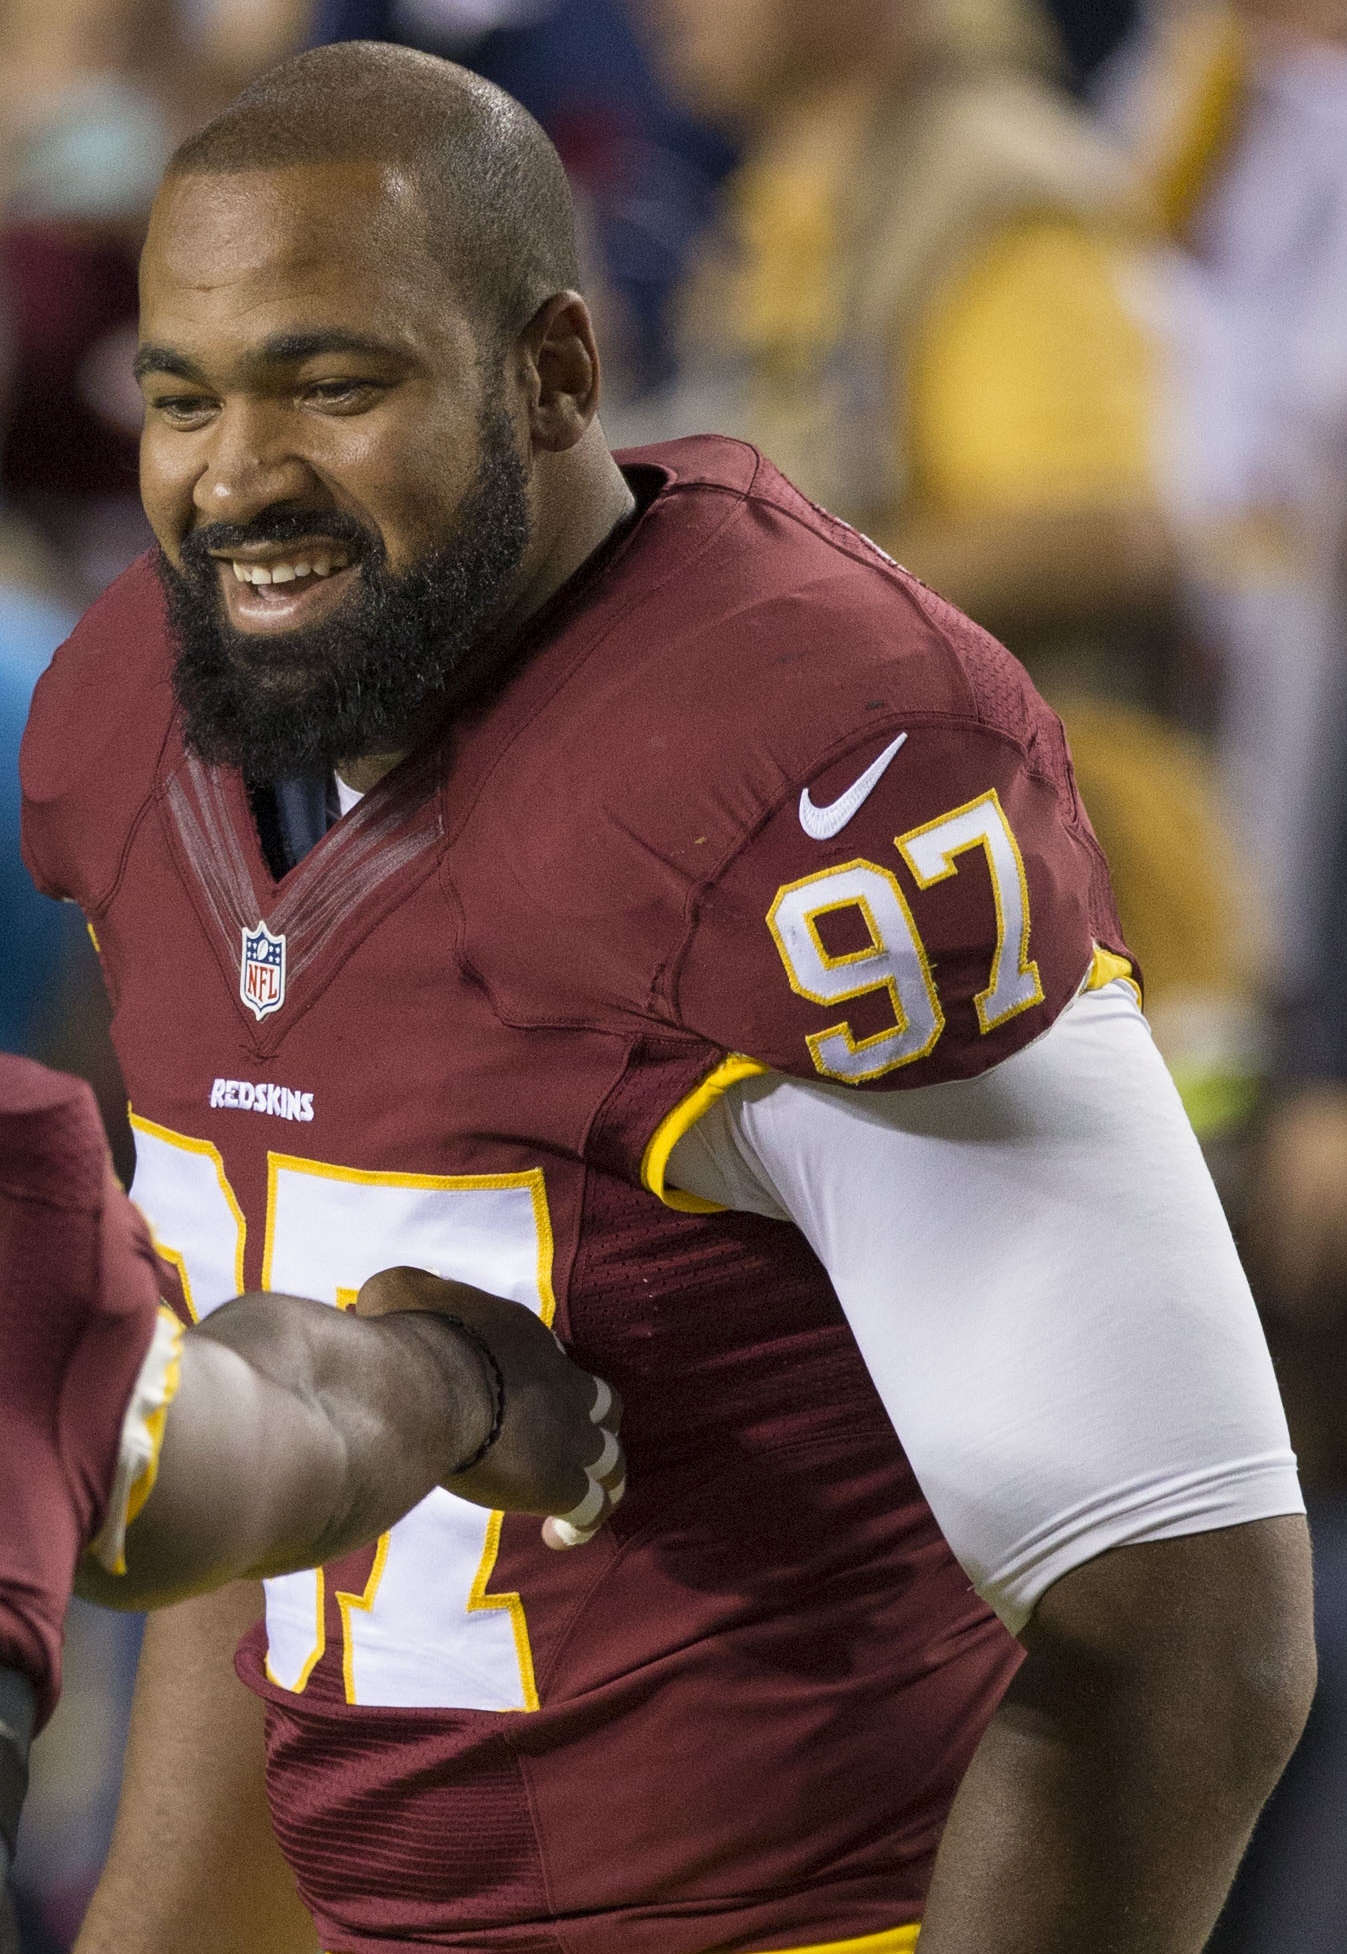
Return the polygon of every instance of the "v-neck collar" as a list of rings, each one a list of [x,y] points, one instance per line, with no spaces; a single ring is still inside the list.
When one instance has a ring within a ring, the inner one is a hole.
[[[243,777],[235,769],[209,768],[186,750],[164,780],[160,797],[169,843],[257,1055],[273,1053],[337,968],[432,866],[441,831],[437,792],[442,779],[443,741],[408,756],[327,832],[299,863],[277,881],[266,864]],[[284,1002],[259,1022],[239,992],[244,936],[261,928],[284,941]]]

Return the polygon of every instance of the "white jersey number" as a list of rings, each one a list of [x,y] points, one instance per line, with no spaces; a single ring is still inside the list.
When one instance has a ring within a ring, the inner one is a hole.
[[[550,1323],[552,1239],[541,1169],[498,1176],[442,1177],[363,1172],[270,1153],[262,1286],[345,1306],[369,1276],[396,1263],[424,1267],[527,1304]],[[438,1488],[379,1541],[372,1573],[361,1593],[336,1592],[343,1633],[342,1662],[347,1701],[368,1705],[513,1710],[538,1707],[527,1625],[519,1595],[488,1593],[502,1519]],[[158,1249],[178,1268],[193,1315],[202,1316],[242,1290],[245,1223],[215,1148],[132,1115],[138,1150],[133,1195],[149,1220]],[[326,1574],[322,1569],[267,1581],[268,1674],[280,1687],[301,1692],[325,1650]]]
[[[945,1023],[929,965],[901,887],[891,872],[859,859],[785,886],[778,892],[767,919],[791,983],[798,994],[820,1004],[837,1004],[882,988],[886,990],[895,1021],[893,1029],[858,1039],[845,1020],[806,1039],[817,1070],[825,1076],[854,1082],[869,1079],[927,1054],[937,1041]],[[831,954],[825,947],[817,927],[823,916],[845,910],[859,911],[870,945],[849,953]]]
[[[889,869],[859,859],[781,887],[766,918],[793,990],[813,1002],[832,1006],[887,990],[895,1025],[858,1039],[845,1019],[806,1039],[816,1069],[823,1076],[853,1083],[872,1079],[927,1055],[940,1038],[945,1022],[929,958],[900,885]],[[983,851],[990,876],[997,930],[987,986],[973,999],[983,1035],[1044,999],[1038,968],[1029,955],[1029,897],[1022,856],[995,789],[896,839],[895,844],[922,891],[958,872],[960,855],[977,848]],[[839,953],[828,951],[818,928],[822,918],[845,909],[857,914],[870,941],[866,947]]]

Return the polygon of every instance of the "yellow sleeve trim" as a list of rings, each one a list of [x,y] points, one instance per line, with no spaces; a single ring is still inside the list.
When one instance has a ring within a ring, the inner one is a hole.
[[[723,1213],[723,1205],[668,1186],[666,1176],[669,1159],[677,1143],[726,1091],[742,1080],[766,1074],[771,1068],[742,1054],[730,1054],[662,1119],[646,1146],[641,1163],[641,1183],[669,1208],[688,1213]],[[1129,983],[1141,1005],[1141,992],[1129,960],[1097,945],[1082,989],[1093,992],[1120,978]]]
[[[174,1315],[161,1304],[163,1316],[171,1319],[175,1338],[174,1353],[164,1374],[162,1402],[143,1416],[143,1428],[150,1442],[150,1452],[132,1486],[127,1500],[127,1524],[134,1522],[148,1500],[156,1482],[169,1408],[177,1393],[181,1375],[181,1347],[183,1327]]]
[[[671,1209],[691,1213],[716,1213],[724,1211],[723,1204],[708,1201],[698,1196],[667,1187],[665,1177],[669,1159],[678,1141],[709,1109],[718,1098],[739,1081],[767,1073],[771,1068],[743,1055],[731,1054],[688,1095],[673,1108],[659,1124],[646,1147],[641,1164],[641,1183]]]
[[[1128,983],[1135,994],[1139,1008],[1143,1001],[1140,987],[1133,973],[1133,967],[1129,960],[1096,944],[1090,968],[1082,988],[1086,991],[1100,990],[1113,981],[1122,980]]]
[[[117,1472],[105,1522],[91,1549],[106,1570],[115,1575],[126,1574],[125,1539],[127,1530],[144,1507],[156,1483],[169,1408],[180,1386],[183,1325],[167,1305],[160,1303],[155,1329],[124,1417]]]

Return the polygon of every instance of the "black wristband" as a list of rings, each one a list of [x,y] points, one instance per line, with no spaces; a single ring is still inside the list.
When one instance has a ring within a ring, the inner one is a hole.
[[[462,1319],[446,1312],[429,1312],[461,1332],[473,1343],[489,1372],[492,1384],[494,1409],[491,1425],[485,1438],[469,1457],[454,1468],[447,1476],[457,1477],[479,1465],[499,1438],[503,1423],[506,1397],[504,1376],[495,1354],[480,1333]]]

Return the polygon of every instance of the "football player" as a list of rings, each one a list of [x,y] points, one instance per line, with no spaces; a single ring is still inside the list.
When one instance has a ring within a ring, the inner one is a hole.
[[[256,1298],[238,1298],[189,1333],[159,1299],[159,1270],[140,1217],[116,1185],[92,1093],[81,1082],[0,1053],[0,1949],[14,1945],[3,1891],[24,1789],[29,1740],[48,1718],[59,1690],[62,1625],[73,1582],[90,1598],[124,1608],[158,1605],[252,1572],[292,1570],[375,1538],[442,1481],[489,1506],[575,1514],[544,1525],[549,1544],[563,1547],[593,1535],[621,1485],[618,1409],[610,1391],[571,1364],[531,1311],[410,1270],[384,1272],[363,1286],[355,1320],[296,1298],[282,1312]]]
[[[160,546],[98,602],[40,684],[25,747],[26,851],[40,884],[81,904],[99,940],[137,1137],[136,1193],[202,1317],[245,1283],[340,1304],[383,1264],[412,1263],[531,1306],[623,1394],[633,1491],[585,1556],[550,1555],[514,1515],[488,1517],[439,1488],[367,1550],[185,1604],[150,1624],[117,1838],[80,1954],[313,1954],[440,1948],[672,1954],[849,1946],[942,1954],[1196,1954],[1305,1711],[1313,1670],[1302,1502],[1268,1357],[1220,1208],[1138,1007],[1135,976],[1058,724],[1004,650],[736,441],[713,437],[612,457],[597,422],[598,366],[562,169],[538,127],[501,93],[430,56],[349,43],[309,52],[259,82],[177,154],[154,211],[142,277],[143,497]]]

